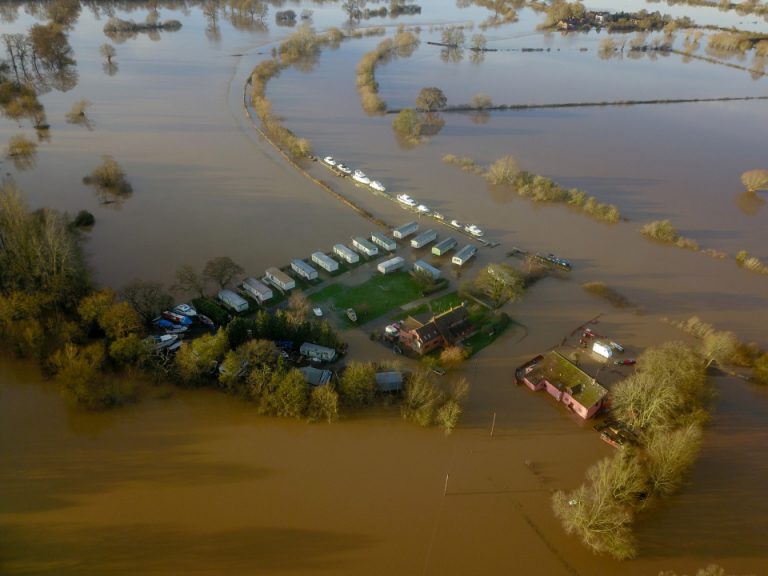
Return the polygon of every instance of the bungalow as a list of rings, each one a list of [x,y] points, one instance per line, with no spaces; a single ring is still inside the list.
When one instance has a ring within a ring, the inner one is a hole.
[[[262,304],[273,297],[273,290],[260,281],[252,277],[248,277],[243,282],[242,286],[245,291],[255,298],[258,303]]]
[[[300,259],[293,259],[290,264],[293,271],[299,275],[307,280],[313,280],[318,278],[318,274],[317,270],[302,260]]]
[[[317,250],[317,252],[312,253],[311,258],[313,262],[328,272],[332,273],[338,270],[339,266],[338,262],[324,253]]]
[[[422,355],[443,347],[447,345],[456,345],[474,333],[474,329],[469,320],[468,312],[465,306],[462,304],[433,317],[425,324],[412,317],[408,317],[400,328],[400,342]]]
[[[337,244],[333,246],[333,253],[343,260],[350,264],[358,263],[359,259],[359,255],[343,244]]]
[[[336,351],[332,348],[330,348],[307,342],[304,342],[300,347],[300,354],[312,360],[331,362],[336,358]]]
[[[372,257],[378,255],[378,249],[375,245],[361,237],[356,237],[352,239],[352,244],[353,248],[365,256]]]
[[[603,407],[608,391],[594,379],[556,351],[551,351],[543,355],[537,356],[517,369],[515,373],[518,384],[524,384],[533,391],[544,390],[553,397],[585,420],[591,418]]]

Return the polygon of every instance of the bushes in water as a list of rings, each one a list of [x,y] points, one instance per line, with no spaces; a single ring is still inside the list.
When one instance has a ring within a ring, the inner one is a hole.
[[[694,240],[686,237],[680,236],[675,228],[669,220],[658,220],[645,224],[640,231],[646,236],[657,241],[668,244],[672,244],[678,247],[698,251],[699,247],[698,243]]]

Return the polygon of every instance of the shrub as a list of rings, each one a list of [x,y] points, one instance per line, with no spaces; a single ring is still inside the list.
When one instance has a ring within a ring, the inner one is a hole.
[[[486,171],[485,176],[487,181],[494,185],[506,185],[511,186],[515,184],[517,175],[521,172],[516,160],[511,156],[505,156],[495,161]]]
[[[375,393],[376,388],[375,377],[375,370],[372,364],[368,363],[352,362],[346,368],[342,374],[339,387],[339,393],[342,401],[345,405],[353,407],[362,407],[372,403]]]
[[[37,144],[23,135],[14,135],[9,139],[8,148],[8,156],[12,158],[31,157],[37,152]]]
[[[78,228],[85,228],[93,226],[95,223],[95,218],[93,214],[86,210],[80,210],[75,217],[73,221],[73,225]]]
[[[684,249],[699,250],[699,245],[695,240],[680,236],[675,228],[669,220],[658,220],[645,224],[640,232],[648,237],[660,242],[674,245]]]
[[[624,308],[631,305],[630,301],[624,296],[615,290],[607,286],[601,282],[590,282],[582,285],[582,288],[591,294],[604,299],[617,308]]]
[[[411,375],[405,386],[405,393],[401,411],[404,418],[415,421],[422,426],[430,426],[434,419],[437,408],[443,399],[443,395],[427,371],[421,370]]]
[[[229,321],[229,313],[215,301],[209,298],[203,298],[199,297],[192,300],[194,306],[198,312],[208,317],[215,323],[218,325],[226,325]]]

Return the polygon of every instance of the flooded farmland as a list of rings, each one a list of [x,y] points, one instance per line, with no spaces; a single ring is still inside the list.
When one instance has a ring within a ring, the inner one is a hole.
[[[766,276],[742,270],[732,258],[740,250],[768,259],[768,210],[759,199],[744,199],[739,174],[764,165],[767,100],[495,111],[480,120],[471,113],[443,112],[444,127],[424,144],[404,149],[392,133],[392,115],[366,116],[355,88],[355,63],[383,37],[346,40],[336,49],[324,49],[312,69],[287,69],[269,83],[268,94],[288,128],[311,141],[318,156],[333,155],[454,219],[478,223],[498,248],[481,248],[466,277],[516,247],[568,257],[575,269],[566,279],[548,278],[506,309],[516,326],[461,369],[473,387],[460,427],[450,436],[403,421],[394,407],[359,414],[329,426],[259,417],[251,404],[211,391],[147,385],[141,402],[112,412],[90,413],[67,406],[52,383],[27,364],[0,359],[0,574],[467,574],[500,571],[537,575],[653,575],[664,569],[688,573],[715,561],[734,573],[765,574],[768,513],[762,487],[768,479],[768,393],[734,377],[716,376],[714,414],[687,488],[638,520],[640,558],[621,563],[591,554],[575,537],[567,536],[551,511],[550,492],[579,485],[588,466],[613,452],[588,426],[546,398],[514,386],[514,366],[557,343],[576,327],[601,313],[600,328],[636,350],[684,335],[660,320],[696,316],[767,348],[768,293]],[[89,261],[99,282],[117,288],[136,278],[172,283],[175,269],[227,254],[252,274],[371,231],[374,226],[297,172],[259,135],[243,111],[243,87],[252,69],[293,29],[277,26],[272,5],[263,24],[221,17],[214,27],[195,2],[183,9],[160,3],[160,17],[180,20],[182,29],[115,41],[117,73],[105,74],[99,49],[109,6],[121,17],[143,20],[150,9],[142,3],[89,2],[69,35],[78,72],[76,86],[42,95],[51,140],[40,142],[34,169],[18,170],[7,159],[0,166],[26,192],[30,206],[93,211],[97,221],[86,242]],[[766,96],[768,80],[751,60],[725,59],[737,68],[673,54],[601,59],[597,52],[604,35],[537,32],[542,16],[523,8],[518,22],[483,31],[493,49],[480,61],[441,58],[439,25],[479,23],[489,15],[484,9],[433,0],[422,2],[422,14],[364,21],[361,26],[421,26],[421,45],[410,55],[377,67],[380,94],[390,108],[410,107],[422,86],[439,86],[454,105],[482,91],[498,105]],[[526,169],[618,205],[626,221],[607,226],[564,207],[532,203],[440,161],[445,154],[466,155],[485,165],[509,153]],[[106,204],[82,181],[104,154],[112,154],[124,166],[134,192],[120,203]],[[397,225],[414,218],[395,204],[308,163],[307,170],[385,222]],[[724,260],[651,242],[638,232],[644,222],[668,218],[683,234],[728,255]],[[310,21],[319,30],[348,24],[339,4],[303,2],[288,7],[314,10]],[[636,306],[619,311],[581,291],[582,282],[601,281],[625,294]],[[388,359],[390,352],[356,329],[342,334],[355,358]],[[2,32],[23,32],[38,20],[31,1],[2,11]],[[91,101],[92,130],[65,122],[66,113],[80,97]],[[764,18],[727,13],[721,25],[768,31]],[[721,15],[708,9],[674,6],[674,13],[715,25]],[[28,124],[1,118],[0,141],[35,132]],[[615,9],[672,10],[664,4],[632,1]]]

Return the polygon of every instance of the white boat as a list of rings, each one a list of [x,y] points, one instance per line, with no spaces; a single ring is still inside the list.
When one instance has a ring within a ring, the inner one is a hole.
[[[433,212],[432,215],[433,218],[443,221],[445,216],[438,212]]]
[[[347,309],[346,310],[346,314],[350,321],[353,322],[357,322],[357,315],[354,309],[353,308],[349,308]]]
[[[174,334],[166,334],[160,335],[150,336],[144,339],[145,345],[154,351],[158,351],[169,348],[179,341],[179,337]]]
[[[463,224],[457,220],[453,219],[455,220],[451,220],[450,225],[454,227],[454,228],[461,229],[463,226]]]
[[[367,176],[365,173],[360,170],[355,170],[352,177],[356,181],[363,184],[370,184],[371,180]]]
[[[415,207],[417,204],[417,202],[407,194],[400,194],[396,197],[399,202],[408,206]]]
[[[473,224],[472,224],[465,227],[465,230],[474,236],[478,237],[482,237],[485,233],[480,228]]]
[[[350,174],[352,173],[352,169],[342,163],[338,163],[336,166],[337,169],[346,174]]]
[[[426,206],[427,205],[421,204],[416,207],[416,211],[420,213],[427,213],[430,211],[428,207]]]
[[[323,312],[321,308],[319,307],[315,307],[314,309],[313,307],[313,312],[316,317],[321,317],[323,316]]]
[[[382,192],[384,192],[386,189],[382,183],[376,180],[372,180],[369,185],[373,189]]]
[[[184,303],[176,306],[173,310],[175,313],[183,315],[189,317],[195,317],[198,315],[196,309],[192,306],[188,304]]]
[[[336,160],[331,156],[327,156],[323,158],[323,162],[328,165],[331,166],[336,166],[337,164]]]

